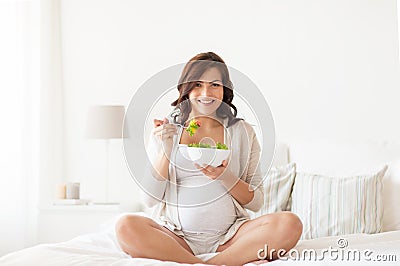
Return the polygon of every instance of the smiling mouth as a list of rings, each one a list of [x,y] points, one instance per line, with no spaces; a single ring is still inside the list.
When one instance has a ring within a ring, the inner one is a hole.
[[[198,102],[204,105],[211,105],[216,101],[214,100],[202,100],[201,99],[197,100]]]

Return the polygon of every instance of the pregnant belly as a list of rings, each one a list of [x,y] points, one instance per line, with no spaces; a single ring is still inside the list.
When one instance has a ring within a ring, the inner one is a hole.
[[[180,183],[178,187],[178,207],[179,217],[183,231],[192,232],[214,233],[223,235],[236,220],[236,210],[231,196],[221,184],[217,181],[211,181],[200,176],[196,177],[186,178],[185,182]]]

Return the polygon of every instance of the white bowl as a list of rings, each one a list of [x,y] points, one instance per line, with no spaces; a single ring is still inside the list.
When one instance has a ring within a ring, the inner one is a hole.
[[[230,150],[226,150],[213,148],[207,148],[189,147],[185,144],[180,144],[181,147],[186,147],[186,151],[189,158],[194,162],[200,165],[201,166],[203,166],[203,164],[210,165],[214,167],[216,167],[222,164],[222,161],[228,159],[228,158],[230,154]]]

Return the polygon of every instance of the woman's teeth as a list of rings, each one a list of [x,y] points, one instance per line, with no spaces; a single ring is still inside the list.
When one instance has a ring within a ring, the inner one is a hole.
[[[215,101],[213,100],[206,100],[208,101],[204,100],[198,100],[200,103],[208,105],[213,103]]]

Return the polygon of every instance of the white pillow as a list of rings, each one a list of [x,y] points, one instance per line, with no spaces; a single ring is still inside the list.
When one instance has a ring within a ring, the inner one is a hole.
[[[303,224],[303,230],[302,239],[309,239],[328,236],[333,236],[357,233],[376,233],[381,232],[382,228],[383,209],[382,194],[383,185],[382,179],[388,167],[385,165],[380,171],[369,175],[361,175],[346,177],[336,177],[303,173],[296,173],[295,181],[292,194],[292,206],[291,211],[299,216]]]
[[[392,161],[388,163],[389,167],[388,170],[383,178],[383,187],[384,185],[383,194],[384,194],[383,199],[384,208],[383,223],[383,232],[389,231],[400,230],[400,210],[399,206],[400,202],[400,159]]]
[[[290,163],[283,166],[275,167],[271,167],[270,171],[269,171],[267,176],[263,182],[264,199],[264,203],[262,208],[258,212],[254,213],[250,212],[250,215],[253,219],[262,215],[275,212],[288,210],[290,207],[289,200],[290,196],[293,186],[296,170],[296,163]]]
[[[289,163],[289,152],[288,148],[289,148],[287,144],[277,141],[273,160],[273,164],[272,164],[274,167],[278,167],[286,165]]]
[[[384,216],[383,217],[383,231],[400,230],[400,211],[399,207],[400,199],[400,163],[400,143],[391,141],[379,141],[356,139],[358,140],[345,140],[313,139],[294,142],[290,144],[290,161],[296,162],[298,172],[302,172],[315,173],[330,176],[351,176],[355,174],[371,172],[371,169],[380,169],[382,165],[386,164],[390,167],[383,178],[384,189],[383,187]]]

